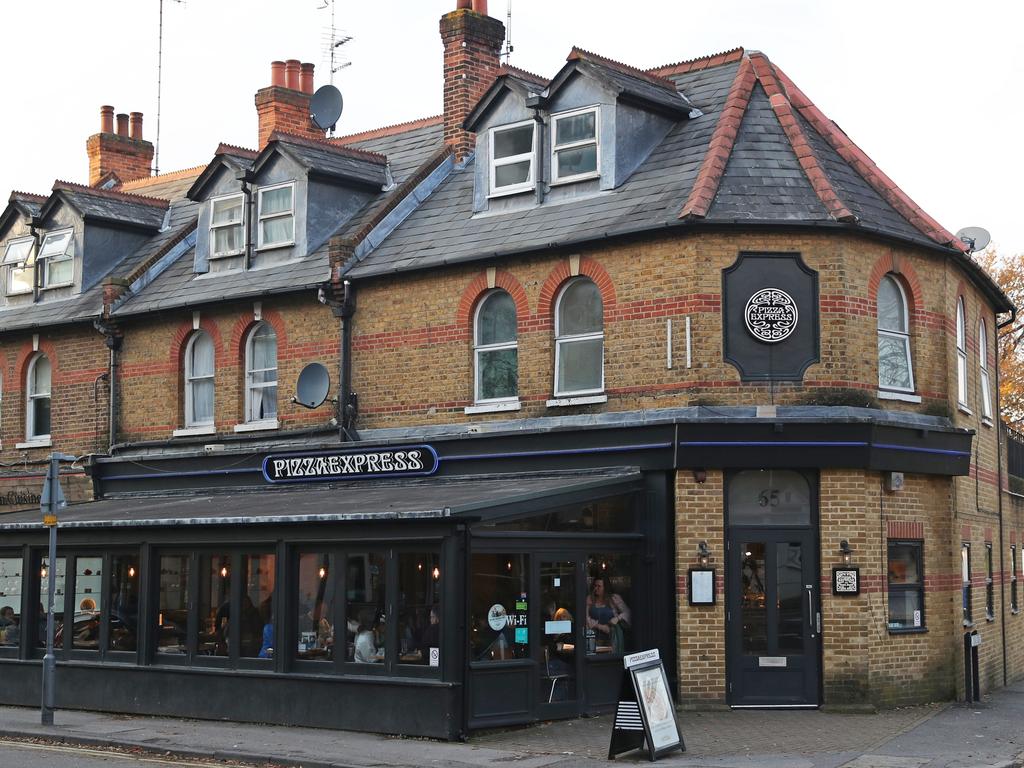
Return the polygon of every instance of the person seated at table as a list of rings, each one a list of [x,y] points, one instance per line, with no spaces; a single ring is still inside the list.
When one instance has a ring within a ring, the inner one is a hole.
[[[8,626],[15,623],[14,615],[14,611],[12,607],[7,605],[0,608],[0,629],[6,628]]]
[[[375,613],[372,609],[366,608],[359,612],[358,617],[359,625],[355,640],[354,661],[358,663],[378,663],[384,660],[383,649],[378,647],[376,630],[378,626],[375,622]]]
[[[430,648],[438,648],[440,643],[440,615],[438,606],[431,606],[429,613],[429,617],[427,626],[423,628],[420,637],[419,649],[424,659],[429,659]]]
[[[597,647],[602,648],[609,648],[617,654],[625,649],[624,630],[630,626],[631,612],[622,597],[612,591],[608,586],[604,576],[598,575],[593,578],[587,600],[587,628],[595,630],[597,637]]]

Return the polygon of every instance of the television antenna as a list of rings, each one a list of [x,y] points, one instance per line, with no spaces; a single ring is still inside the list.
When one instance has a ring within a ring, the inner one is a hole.
[[[512,41],[512,0],[507,0],[506,36],[503,50],[501,56],[507,66],[510,62],[510,58],[514,48]]]
[[[991,241],[991,236],[989,232],[983,228],[979,227],[966,227],[961,229],[956,233],[956,237],[963,243],[968,246],[969,252],[973,254],[986,248]]]
[[[158,75],[157,98],[156,137],[154,147],[154,175],[159,175],[159,162],[160,140],[162,93],[162,53],[163,31],[163,18],[164,0],[159,0],[158,46]],[[185,0],[172,0],[170,1],[181,5],[186,5]]]
[[[318,6],[318,10],[326,10],[329,6],[331,13],[331,22],[328,34],[325,40],[329,62],[330,76],[329,83],[333,85],[335,72],[350,66],[352,62],[345,60],[338,63],[337,59],[338,49],[345,44],[353,40],[351,35],[344,34],[339,38],[335,20],[335,0],[323,0],[323,4]]]

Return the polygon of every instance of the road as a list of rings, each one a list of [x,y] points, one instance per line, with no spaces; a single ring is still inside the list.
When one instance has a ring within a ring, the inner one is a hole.
[[[173,766],[179,768],[252,768],[239,763],[203,762],[181,760],[169,757],[140,756],[86,747],[44,744],[0,739],[0,768],[134,768],[156,768]]]

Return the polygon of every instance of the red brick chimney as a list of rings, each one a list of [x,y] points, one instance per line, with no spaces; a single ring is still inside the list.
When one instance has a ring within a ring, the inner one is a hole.
[[[314,64],[290,60],[286,62],[276,61],[271,63],[271,85],[256,92],[255,100],[259,121],[258,147],[262,151],[274,130],[315,139],[324,139],[325,133],[314,125],[310,118],[310,103],[313,92]]]
[[[499,20],[487,16],[487,0],[457,0],[457,9],[441,17],[440,31],[444,47],[444,139],[455,151],[456,159],[460,160],[475,149],[475,134],[462,129],[462,123],[499,74],[500,64],[500,52],[505,36],[504,26]]]
[[[150,176],[154,152],[153,144],[144,140],[142,135],[143,115],[139,112],[117,115],[117,132],[114,131],[114,110],[113,106],[103,105],[101,109],[101,123],[100,132],[87,138],[87,151],[89,162],[89,185],[93,186],[110,173],[115,173],[120,181],[124,182]]]

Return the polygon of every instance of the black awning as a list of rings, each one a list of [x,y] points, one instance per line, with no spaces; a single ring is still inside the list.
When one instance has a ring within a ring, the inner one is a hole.
[[[641,475],[637,469],[615,471],[503,475],[421,479],[385,482],[355,482],[302,487],[268,487],[214,492],[124,496],[70,506],[59,513],[60,528],[181,527],[199,525],[236,525],[449,518],[478,519],[528,513],[562,504],[581,494],[607,494],[636,487]],[[0,531],[43,529],[40,513],[34,510],[0,514]]]

